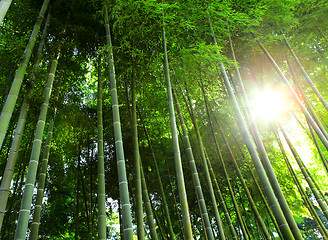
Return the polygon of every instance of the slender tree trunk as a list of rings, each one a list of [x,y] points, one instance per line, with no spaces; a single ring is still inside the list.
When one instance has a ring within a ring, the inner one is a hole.
[[[164,231],[163,233],[164,229],[161,224],[160,220],[157,214],[156,210],[153,205],[151,198],[149,198],[150,202],[151,207],[154,214],[155,219],[159,229],[162,239],[167,239],[167,238],[164,233]],[[149,197],[149,195],[147,196]]]
[[[167,88],[168,101],[170,116],[170,120],[171,130],[173,145],[175,162],[178,188],[182,214],[184,230],[184,238],[190,240],[188,239],[193,239],[191,225],[189,212],[186,192],[184,180],[183,171],[180,153],[178,138],[176,124],[174,109],[169,71],[169,65],[168,61],[165,31],[164,10],[163,11],[163,35],[164,57],[164,66],[165,76]]]
[[[107,240],[106,233],[107,226],[106,219],[107,219],[106,212],[106,205],[105,182],[104,152],[103,133],[103,126],[102,103],[102,93],[103,89],[102,88],[101,61],[101,57],[99,57],[98,62],[98,87],[97,110],[97,114],[98,136],[98,192],[97,196],[98,202],[98,240]]]
[[[45,183],[47,171],[48,161],[50,151],[52,135],[53,135],[54,120],[52,118],[50,121],[49,128],[48,130],[46,143],[43,155],[41,170],[38,183],[37,197],[35,203],[33,216],[33,220],[31,224],[31,229],[30,238],[28,239],[35,240],[38,238],[38,234],[40,221],[41,213],[42,202],[44,194]]]
[[[256,37],[254,36],[259,46],[272,64],[283,81],[296,102],[303,113],[309,121],[311,125],[315,131],[325,147],[328,151],[328,141],[325,137],[325,135],[328,135],[327,133],[323,134],[315,122],[310,115],[306,108],[301,101],[285,76],[279,67],[269,53]]]
[[[110,74],[111,90],[112,105],[113,117],[114,130],[115,140],[116,153],[119,183],[120,194],[120,198],[122,210],[123,234],[125,240],[133,240],[133,234],[130,203],[126,170],[124,153],[122,137],[121,128],[119,109],[117,93],[115,71],[112,44],[108,16],[108,12],[106,7],[105,9],[105,24],[107,44],[109,45],[109,49],[108,53]]]
[[[237,163],[233,153],[225,136],[216,118],[214,118],[219,129],[219,131],[224,141],[229,154],[231,157],[231,159],[237,172],[237,174],[241,182],[246,193],[247,197],[249,201],[253,212],[258,222],[265,237],[265,239],[271,239],[270,235],[269,234],[262,218],[258,211],[254,201],[250,192],[248,188],[240,170]]]
[[[153,211],[151,206],[147,187],[143,169],[141,160],[140,163],[140,169],[141,177],[142,189],[142,193],[144,201],[146,213],[148,221],[151,238],[152,240],[156,240],[158,239],[154,217]]]
[[[48,125],[48,130],[46,142],[44,150],[43,155],[41,166],[41,170],[39,176],[38,184],[37,195],[34,208],[33,219],[31,226],[31,231],[29,239],[34,240],[38,239],[38,234],[41,214],[42,202],[44,194],[45,184],[47,172],[49,155],[50,154],[51,142],[53,134],[54,122],[57,110],[56,105],[54,108],[53,115],[50,120],[49,127]],[[55,95],[55,99],[54,102],[57,102],[59,97],[60,79],[59,78]]]
[[[328,138],[328,136],[323,125],[321,123],[314,110],[302,88],[298,80],[295,76],[294,72],[287,58],[287,64],[289,68],[293,81],[298,90],[305,105],[307,110],[308,110],[313,119],[321,131],[324,135],[327,140]],[[309,120],[307,120],[308,125],[310,126]],[[320,155],[320,149],[318,149]],[[310,135],[309,137],[311,138]]]
[[[175,185],[172,184],[174,183],[171,177],[170,169],[168,165],[166,160],[164,158],[164,161],[166,168],[168,178],[169,188],[171,192],[171,196],[172,200],[174,206],[175,216],[177,216],[180,229],[180,231],[183,235],[183,225],[179,211],[176,198],[176,191]],[[165,124],[166,126],[168,125],[166,124]],[[173,213],[172,215],[174,215]]]
[[[238,125],[242,134],[247,147],[250,154],[264,190],[276,219],[278,223],[282,233],[286,239],[290,240],[294,239],[293,234],[287,223],[286,219],[280,207],[269,180],[266,174],[263,166],[258,155],[248,129],[242,115],[236,99],[232,88],[229,81],[225,68],[222,62],[219,63],[222,76],[223,76],[224,83],[228,92],[233,105],[234,111],[238,120]],[[211,24],[211,28],[213,39],[214,46],[218,44],[217,43],[212,25]],[[296,238],[301,240],[302,238]],[[270,177],[275,177],[274,175]]]
[[[278,143],[279,147],[284,159],[290,173],[301,195],[304,202],[307,207],[317,226],[320,232],[325,239],[328,237],[328,233],[326,229],[321,220],[317,214],[314,208],[304,190],[301,185],[291,164],[286,154],[281,141],[275,130],[274,132],[273,132]]]
[[[295,221],[280,187],[279,183],[276,177],[267,154],[256,125],[251,115],[245,110],[245,115],[246,119],[251,126],[250,127],[253,131],[253,137],[257,146],[257,148],[268,177],[281,208],[289,226],[296,240],[297,239],[303,239],[298,227]],[[236,66],[237,78],[240,85],[242,94],[245,102],[248,107],[248,100],[246,92],[244,88],[241,76],[239,71]],[[236,63],[236,60],[231,39],[230,40],[230,46],[232,53],[233,58]]]
[[[307,182],[317,201],[326,219],[328,219],[328,208],[321,197],[314,184],[308,173],[305,168],[305,166],[303,162],[300,157],[296,151],[296,150],[290,141],[282,127],[280,125],[280,129],[291,151],[301,170],[304,177]]]
[[[262,201],[264,204],[271,219],[271,220],[275,227],[278,234],[281,239],[284,239],[283,235],[280,230],[279,226],[272,211],[266,198],[265,197],[263,192],[254,175],[250,168],[249,169],[249,173],[250,171],[253,180],[260,194]]]
[[[180,108],[177,96],[176,95],[175,91],[173,91],[173,95],[176,105],[176,107],[183,133],[185,147],[190,166],[193,179],[195,186],[196,193],[199,205],[200,205],[202,219],[204,220],[204,227],[205,233],[208,239],[214,239],[214,237],[211,225],[204,198],[202,188],[200,182],[196,165],[191,146],[189,139],[188,133]],[[212,192],[214,196],[214,193],[213,189],[212,187]],[[207,173],[209,174],[208,170],[207,168]],[[217,204],[215,206],[217,209]]]
[[[137,232],[138,240],[143,240],[144,238],[144,230],[143,215],[142,194],[141,178],[140,167],[140,157],[139,148],[138,133],[137,124],[136,103],[136,99],[135,80],[135,76],[132,76],[132,84],[131,88],[132,96],[132,118],[131,123],[132,127],[133,149],[135,165],[135,173],[136,203],[136,210],[137,228]]]
[[[199,130],[193,110],[191,106],[190,107],[190,116],[193,123],[197,139],[199,146],[200,155],[202,160],[203,167],[203,171],[204,171],[207,184],[210,195],[211,200],[215,217],[217,225],[219,232],[220,239],[223,240],[225,239],[225,237],[223,229],[224,229],[219,212],[217,206],[217,202],[215,196],[211,179],[206,158],[204,151],[204,146],[203,146]],[[187,97],[190,105],[191,102],[186,82],[185,82]]]
[[[23,80],[26,70],[29,61],[41,26],[44,16],[50,0],[44,0],[41,10],[39,14],[37,22],[36,22],[33,30],[28,44],[25,50],[23,58],[17,71],[10,90],[2,110],[0,117],[0,149],[3,143],[6,132],[17,100],[18,96]]]
[[[175,234],[174,234],[171,220],[165,193],[164,190],[162,180],[160,175],[158,166],[157,162],[152,146],[145,124],[141,115],[139,111],[140,122],[141,121],[146,138],[152,155],[153,161],[155,168],[156,176],[158,180],[160,188],[163,204],[165,214],[169,231],[169,239],[175,239]]]
[[[244,224],[240,210],[235,197],[234,191],[232,188],[228,173],[221,153],[221,149],[220,149],[217,141],[215,135],[214,136],[214,142],[216,147],[217,155],[223,169],[223,170],[226,180],[228,187],[229,193],[230,191],[231,200],[234,206],[236,214],[236,216],[240,225],[241,231],[242,231],[243,239],[249,240],[246,228]],[[212,126],[211,127],[213,130]],[[214,135],[214,130],[213,133]]]
[[[207,162],[210,173],[212,178],[212,182],[214,182],[214,187],[218,197],[219,201],[219,205],[222,209],[224,214],[231,233],[232,239],[239,239],[235,228],[232,223],[229,213],[228,209],[225,202],[221,192],[216,178],[210,161],[208,157],[206,157]]]
[[[302,73],[304,77],[311,87],[327,111],[328,111],[328,104],[318,90],[314,84],[309,76],[304,69],[298,58],[292,49],[287,39],[283,33],[283,38],[290,52]]]
[[[92,210],[92,190],[91,183],[92,179],[90,179],[88,186],[88,210],[89,214],[88,221],[88,232],[89,240],[92,240],[93,238],[93,230],[92,232],[93,226],[92,221],[93,217]],[[91,169],[90,170],[91,172]]]
[[[242,216],[244,211],[244,215],[246,215],[246,219],[247,219],[247,212],[245,207],[244,202],[242,199],[240,192],[240,190],[238,184],[238,182],[234,182],[236,183],[233,185],[237,185],[237,186],[234,186],[235,190],[237,187],[237,192],[239,196],[239,201],[241,205],[241,208],[242,210],[241,214]],[[248,226],[246,220],[245,221],[242,217],[242,220],[245,227],[246,231],[247,234],[249,239],[251,239],[251,237],[252,237]],[[258,222],[255,221],[256,227],[257,225],[258,232],[262,233],[261,232],[260,230],[259,232],[260,227],[258,227]],[[262,237],[259,233],[258,236],[261,236]],[[237,198],[236,196],[236,200],[237,202]]]
[[[78,240],[79,238],[79,229],[80,217],[79,219],[80,211],[80,187],[81,183],[80,178],[80,162],[81,146],[79,146],[79,150],[78,155],[79,153],[78,160],[77,178],[77,184],[76,189],[77,187],[76,194],[76,204],[75,221],[75,234],[74,236],[75,240]]]
[[[6,214],[4,217],[3,221],[3,225],[1,239],[4,239],[5,232],[10,232],[10,228],[12,228],[8,226],[13,222],[15,223],[16,220],[16,213],[15,209],[17,204],[18,207],[17,212],[19,209],[20,200],[17,200],[21,194],[21,190],[24,183],[24,177],[25,177],[28,160],[23,157],[22,160],[21,165],[20,163],[21,172],[20,176],[17,176],[16,184],[15,185],[13,191],[14,193],[11,199],[10,199]],[[33,139],[34,134],[32,131],[29,137],[28,135],[27,145],[21,156],[27,156],[31,146]]]
[[[312,175],[309,171],[307,167],[304,164],[304,167],[308,175],[313,183],[315,187],[319,193],[321,197],[324,201],[326,205],[327,207],[328,205],[328,203],[325,195],[320,188],[317,183],[314,179]]]
[[[326,158],[323,154],[318,143],[316,138],[314,134],[311,126],[309,122],[307,120],[308,127],[309,127],[312,138],[313,141],[318,151],[318,153],[320,157],[324,167],[326,171],[327,176],[328,174],[328,163]]]
[[[44,95],[39,117],[39,120],[37,124],[36,132],[33,144],[32,149],[25,186],[23,196],[17,227],[15,234],[15,240],[21,239],[25,239],[28,223],[32,200],[34,187],[38,165],[43,135],[50,97],[59,56],[58,53],[51,62],[51,66],[50,71],[48,75],[48,79],[44,91]]]
[[[11,4],[12,0],[1,0],[0,5],[0,25],[1,25],[6,14]]]
[[[16,127],[13,141],[11,145],[10,152],[7,161],[4,173],[1,181],[0,192],[0,232],[1,229],[9,192],[17,157],[25,126],[27,115],[29,109],[29,105],[30,97],[33,89],[34,81],[34,77],[35,79],[34,73],[37,69],[41,60],[42,50],[45,42],[50,18],[49,12],[48,15],[39,46],[37,54],[36,60],[33,67],[32,72],[26,93],[23,102],[18,122]]]

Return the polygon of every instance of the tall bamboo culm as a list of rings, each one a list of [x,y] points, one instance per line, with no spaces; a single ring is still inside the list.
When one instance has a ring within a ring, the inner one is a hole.
[[[203,167],[203,170],[205,174],[205,177],[211,200],[215,218],[219,232],[219,236],[221,240],[225,239],[224,229],[220,215],[218,210],[217,203],[215,196],[211,179],[206,158],[202,141],[201,137],[194,112],[191,106],[191,101],[187,84],[185,81],[185,86],[188,100],[189,104],[190,115],[195,131],[198,145]]]
[[[303,113],[310,123],[314,130],[325,147],[328,151],[328,141],[325,136],[328,136],[328,135],[325,131],[325,129],[320,129],[315,122],[306,108],[301,101],[293,88],[286,77],[277,64],[270,54],[266,49],[260,42],[258,38],[256,38],[254,34],[253,36],[261,49],[275,69],[283,82],[284,82],[289,91],[293,97],[295,101]],[[321,132],[324,131],[325,133]]]
[[[36,200],[35,199],[33,218],[31,225],[31,231],[29,239],[32,240],[37,240],[38,236],[40,222],[42,205],[44,194],[45,184],[47,173],[48,163],[50,152],[52,136],[53,136],[54,122],[55,117],[56,117],[57,108],[55,105],[53,108],[53,116],[51,116],[50,122],[48,128],[47,136],[43,154],[40,172],[38,182],[38,186]],[[58,102],[59,96],[60,82],[60,78],[59,78],[56,89],[54,103]]]
[[[264,190],[265,194],[268,199],[270,206],[274,214],[282,233],[285,238],[290,240],[294,239],[292,232],[288,225],[285,217],[280,207],[271,185],[259,157],[249,131],[246,124],[241,112],[232,88],[229,81],[225,68],[222,62],[220,60],[219,65],[224,82],[226,88],[229,94],[232,105],[236,116],[238,121],[238,126],[243,137],[248,150],[250,154],[257,173],[259,177]],[[212,25],[209,18],[209,22],[213,39],[213,44],[217,46],[217,43]]]
[[[193,239],[192,233],[191,224],[186,192],[184,180],[180,151],[176,123],[174,108],[170,78],[169,69],[166,41],[165,25],[164,16],[164,8],[163,10],[163,37],[164,59],[164,70],[166,82],[168,100],[168,104],[170,116],[170,122],[174,154],[175,164],[177,177],[177,181],[180,201],[182,214],[184,233],[184,238],[189,240]]]
[[[303,200],[315,222],[320,232],[325,239],[328,237],[328,234],[326,229],[322,222],[313,206],[308,197],[297,177],[297,176],[288,158],[284,149],[281,141],[276,131],[273,131],[273,132],[278,143],[279,147],[284,159],[288,169],[301,195]]]
[[[141,178],[142,188],[142,192],[146,213],[147,218],[151,237],[152,240],[158,240],[155,221],[154,218],[154,214],[151,205],[148,193],[148,191],[145,178],[143,169],[141,160],[140,162],[140,168]]]
[[[128,186],[126,170],[125,161],[121,128],[118,100],[116,84],[115,69],[114,64],[112,44],[109,25],[108,12],[106,6],[104,10],[105,19],[105,23],[106,35],[107,43],[109,47],[108,55],[109,61],[110,82],[111,88],[111,94],[113,117],[114,132],[115,140],[116,156],[117,160],[118,176],[120,196],[120,206],[122,209],[122,213],[123,235],[125,240],[133,240],[133,234],[131,212],[129,193]]]
[[[202,80],[201,81],[201,88],[203,93],[205,104],[208,120],[209,125],[211,130],[214,143],[216,150],[216,154],[221,164],[226,180],[232,201],[235,209],[236,215],[237,218],[240,224],[241,231],[243,235],[243,238],[247,240],[249,239],[245,225],[235,197],[234,191],[232,188],[230,181],[228,172],[227,172],[224,160],[222,156],[220,148],[216,138],[212,123],[210,116],[208,107],[207,102],[207,100]],[[198,132],[200,131],[195,131]]]
[[[98,207],[98,240],[107,240],[106,233],[107,226],[106,219],[107,219],[106,214],[106,206],[105,183],[104,151],[103,134],[103,126],[102,103],[102,90],[103,92],[102,85],[101,62],[101,58],[99,55],[98,60],[98,81],[97,104],[97,117],[98,139],[98,191],[97,195]]]
[[[303,239],[300,231],[293,217],[293,215],[289,208],[288,204],[284,196],[269,159],[255,122],[248,110],[244,111],[244,115],[250,128],[252,129],[253,137],[254,139],[264,167],[275,195],[280,205],[282,211],[289,226],[289,227],[293,234],[295,239],[299,240]],[[242,95],[247,106],[249,106],[248,102],[248,98],[244,87],[241,75],[238,68],[235,65],[235,69],[237,74],[237,79],[240,86]],[[232,42],[230,36],[229,38],[230,46],[232,54],[233,59],[237,65],[237,63]]]
[[[1,0],[0,5],[0,25],[2,25],[3,20],[12,2],[12,0]]]
[[[288,137],[286,133],[280,125],[280,129],[292,153],[296,161],[299,166],[304,177],[308,184],[318,203],[326,219],[328,219],[328,208],[326,204],[324,202],[318,191],[315,186],[310,176],[309,177],[309,172],[307,171],[305,166],[302,160],[298,154],[295,148]]]
[[[0,117],[0,148],[1,148],[7,131],[8,125],[10,121],[20,90],[26,71],[26,69],[32,53],[32,51],[36,42],[36,39],[40,30],[42,22],[50,0],[45,0],[42,6],[39,14],[38,19],[35,24],[31,35],[29,41],[25,50],[24,55],[17,71],[8,95],[2,110]]]
[[[25,127],[25,125],[30,104],[30,99],[33,89],[35,77],[35,73],[39,67],[40,61],[41,63],[42,52],[46,38],[47,34],[47,29],[49,24],[50,18],[50,12],[48,14],[46,22],[41,39],[38,50],[35,62],[33,66],[32,72],[30,78],[29,84],[25,94],[20,113],[19,119],[16,126],[14,138],[11,146],[6,165],[4,173],[1,181],[0,194],[0,231],[1,231],[4,215],[8,198],[8,196],[12,179],[21,142]]]
[[[44,194],[45,183],[47,171],[48,161],[50,151],[52,135],[53,135],[54,121],[54,119],[52,118],[48,127],[48,131],[47,135],[46,144],[44,150],[43,157],[41,165],[41,171],[39,176],[38,185],[37,195],[34,207],[33,219],[31,225],[31,231],[29,239],[34,240],[38,239],[38,234],[40,222],[42,203],[43,198]]]
[[[131,88],[132,96],[132,117],[131,121],[132,129],[133,147],[134,151],[133,150],[135,164],[134,162],[135,170],[135,185],[136,191],[135,195],[136,203],[136,210],[137,228],[137,232],[138,240],[143,240],[144,238],[143,208],[142,197],[141,173],[140,170],[140,161],[139,146],[138,135],[136,105],[136,96],[135,81],[135,77],[133,73],[132,76],[132,84]]]
[[[327,111],[328,111],[328,104],[324,98],[316,87],[311,79],[303,67],[298,58],[291,47],[287,39],[283,33],[283,38],[290,52],[302,73],[304,77],[311,87]]]
[[[175,239],[175,234],[174,234],[169,211],[165,193],[164,190],[163,185],[156,158],[154,151],[152,147],[152,144],[149,137],[145,124],[142,117],[141,116],[140,112],[138,112],[139,114],[140,120],[142,124],[144,132],[145,135],[150,149],[153,161],[155,168],[155,170],[159,185],[163,204],[164,211],[167,223],[167,226],[169,230],[168,232],[169,236],[169,239]]]
[[[249,201],[253,212],[255,216],[257,221],[259,224],[265,238],[266,239],[271,239],[271,238],[262,218],[256,206],[252,196],[247,186],[243,176],[240,170],[236,160],[228,142],[216,118],[215,117],[215,121],[219,129],[219,131],[223,139],[229,154],[231,157],[231,159],[237,172],[237,174],[241,182],[246,193],[247,197]]]
[[[206,206],[206,202],[205,202],[201,185],[193,153],[189,139],[188,133],[180,108],[178,99],[176,94],[174,90],[173,92],[173,96],[176,104],[177,113],[179,117],[182,129],[185,147],[191,170],[192,175],[194,182],[198,201],[200,206],[202,218],[203,218],[205,227],[206,235],[208,240],[214,239],[212,228],[210,223],[210,219],[208,214]]]
[[[40,154],[43,135],[50,97],[54,79],[58,61],[58,53],[51,62],[51,65],[43,95],[43,101],[41,106],[39,118],[36,129],[35,136],[33,143],[31,155],[25,184],[21,206],[18,219],[17,228],[15,234],[15,240],[25,240],[31,206],[36,176]]]

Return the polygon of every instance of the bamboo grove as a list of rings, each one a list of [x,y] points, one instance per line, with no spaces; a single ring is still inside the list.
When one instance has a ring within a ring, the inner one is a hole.
[[[126,240],[139,239],[221,239],[267,239],[328,239],[328,119],[327,65],[328,3],[324,0],[288,0],[166,1],[146,0],[142,1],[76,0],[0,0],[0,160],[0,239],[122,239]],[[271,91],[279,92],[270,102],[255,97],[260,94],[269,96]],[[275,106],[284,98],[281,113],[275,112]]]

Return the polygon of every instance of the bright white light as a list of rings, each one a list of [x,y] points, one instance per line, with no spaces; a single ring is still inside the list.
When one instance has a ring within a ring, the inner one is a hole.
[[[287,110],[288,101],[283,93],[274,90],[270,90],[266,89],[266,90],[254,92],[251,96],[252,96],[250,100],[250,107],[251,113],[255,119],[256,120],[260,120],[266,122],[274,121],[275,120],[279,120]]]

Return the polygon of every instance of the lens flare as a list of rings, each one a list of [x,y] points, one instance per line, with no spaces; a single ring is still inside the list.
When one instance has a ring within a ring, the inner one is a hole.
[[[265,90],[253,92],[250,99],[250,111],[254,118],[258,121],[269,122],[278,120],[282,118],[284,114],[288,111],[288,101],[284,93],[274,90],[269,89],[265,89]]]

